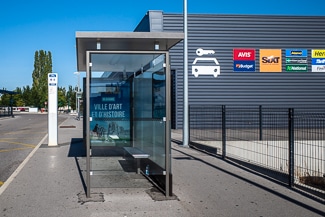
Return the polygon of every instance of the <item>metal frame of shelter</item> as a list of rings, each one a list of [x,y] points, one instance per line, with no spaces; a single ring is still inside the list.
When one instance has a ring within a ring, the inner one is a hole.
[[[76,32],[77,60],[78,72],[86,71],[86,76],[84,88],[85,95],[84,132],[84,138],[87,158],[86,163],[86,196],[90,198],[91,186],[91,159],[95,145],[101,144],[105,145],[105,141],[122,137],[121,131],[128,135],[128,139],[123,140],[123,145],[149,153],[149,159],[141,159],[139,166],[144,175],[148,176],[155,184],[161,188],[167,197],[172,195],[171,147],[171,111],[170,98],[171,82],[169,58],[169,49],[184,39],[184,33],[162,32]],[[99,124],[103,114],[105,122],[101,125],[110,126],[105,128],[105,135],[94,135],[93,129],[96,119]],[[120,120],[119,134],[115,133],[109,128],[114,124]],[[112,118],[111,114],[123,114],[123,119]],[[119,84],[110,83],[110,78],[119,78]],[[107,106],[116,105],[115,111],[110,111]],[[158,94],[163,94],[162,101],[158,103]],[[103,104],[104,98],[106,102],[118,101],[114,104]],[[95,78],[96,71],[101,72],[100,76]],[[120,96],[129,93],[126,100]],[[130,110],[122,110],[122,105],[128,107]],[[149,174],[147,172],[149,165],[153,172]],[[95,86],[94,82],[99,82],[101,86]],[[149,84],[151,92],[146,91]],[[145,133],[148,129],[153,130],[149,133]],[[143,110],[151,111],[144,114]],[[148,119],[149,112],[152,117]],[[122,65],[125,69],[120,69]]]

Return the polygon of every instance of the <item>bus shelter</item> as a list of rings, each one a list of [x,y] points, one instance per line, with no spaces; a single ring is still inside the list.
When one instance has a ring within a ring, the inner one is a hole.
[[[92,187],[104,187],[114,183],[108,183],[101,175],[101,181],[98,181],[100,175],[104,174],[109,165],[123,168],[123,160],[126,156],[132,159],[132,166],[137,174],[141,174],[148,178],[168,196],[172,196],[171,146],[171,83],[169,49],[179,42],[184,38],[184,33],[160,32],[76,32],[77,56],[78,72],[86,71],[86,77],[84,83],[84,139],[86,147],[86,194],[89,198]],[[115,180],[119,182],[124,180]]]
[[[0,88],[0,94],[6,94],[10,95],[10,100],[9,105],[0,105],[0,116],[9,116],[14,117],[13,110],[13,95],[18,94],[18,93],[14,91],[2,90]]]

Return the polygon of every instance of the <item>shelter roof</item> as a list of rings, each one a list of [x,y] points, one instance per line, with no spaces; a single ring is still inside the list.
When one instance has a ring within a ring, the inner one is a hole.
[[[100,43],[100,50],[105,51],[155,51],[155,44],[159,44],[159,50],[163,51],[167,51],[179,42],[184,39],[184,33],[180,32],[76,32],[77,63],[78,71],[86,71],[86,51],[97,51],[97,43]]]

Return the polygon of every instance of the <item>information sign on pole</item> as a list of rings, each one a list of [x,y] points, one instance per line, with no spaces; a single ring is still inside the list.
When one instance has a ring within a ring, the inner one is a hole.
[[[56,73],[49,73],[48,76],[48,146],[57,146],[58,144],[58,124],[57,120],[58,112],[58,107],[57,109],[58,101],[58,74]]]

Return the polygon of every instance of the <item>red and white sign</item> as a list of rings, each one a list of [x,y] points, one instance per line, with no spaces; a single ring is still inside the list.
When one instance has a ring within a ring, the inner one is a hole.
[[[233,60],[242,61],[254,61],[255,59],[255,49],[234,49],[233,52]]]

